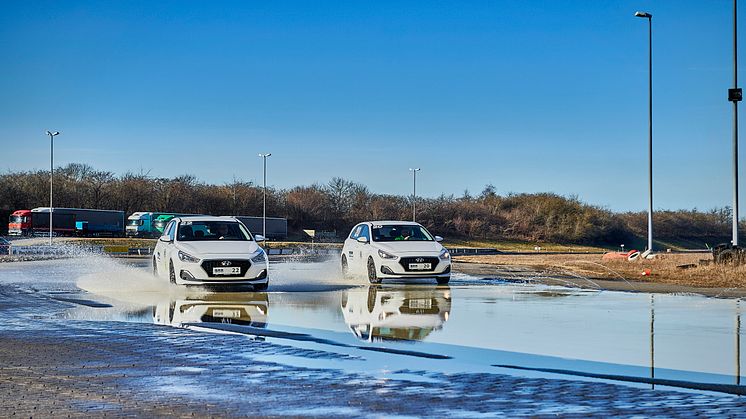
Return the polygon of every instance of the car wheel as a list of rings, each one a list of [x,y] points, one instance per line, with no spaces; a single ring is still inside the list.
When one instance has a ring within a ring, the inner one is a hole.
[[[375,308],[375,304],[377,299],[378,286],[370,286],[368,290],[367,303],[368,313],[372,314]]]
[[[253,290],[256,291],[266,291],[268,288],[268,282],[260,284],[254,284],[253,286]]]
[[[173,262],[170,262],[169,265],[169,277],[170,281],[172,284],[176,284],[176,277],[173,265]]]
[[[446,285],[448,284],[450,280],[450,276],[446,277],[440,277],[436,278],[437,284],[440,285]]]
[[[377,275],[375,264],[372,257],[369,257],[367,265],[368,274],[368,278],[369,282],[373,284],[377,284],[381,282],[381,280]]]
[[[344,279],[349,279],[350,277],[348,261],[347,260],[346,255],[343,255],[341,261],[341,265],[342,275]]]

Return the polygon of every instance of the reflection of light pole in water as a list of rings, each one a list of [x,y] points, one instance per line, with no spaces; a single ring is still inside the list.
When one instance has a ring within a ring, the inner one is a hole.
[[[59,135],[59,131],[45,131],[50,137],[50,192],[49,215],[49,245],[52,246],[53,224],[53,140],[55,136]]]
[[[655,387],[654,380],[655,376],[654,371],[654,322],[655,318],[654,311],[654,295],[651,294],[650,301],[650,362],[651,368],[650,372],[651,376],[651,388],[654,389]]]
[[[262,235],[266,239],[266,194],[267,190],[266,181],[266,163],[267,157],[271,156],[271,153],[264,154],[259,154],[258,156],[263,158],[263,231]]]
[[[741,377],[740,368],[740,328],[741,324],[740,311],[740,299],[736,299],[736,326],[735,335],[736,343],[735,341],[736,369],[736,385],[740,385],[740,375]]]
[[[653,247],[652,231],[653,199],[652,168],[652,99],[652,14],[639,11],[635,13],[635,17],[647,18],[649,22],[649,103],[649,107],[648,111],[649,115],[649,123],[648,154],[649,199],[648,208],[648,251],[652,253]]]
[[[409,169],[413,174],[413,191],[412,206],[413,214],[412,221],[415,222],[416,220],[416,173],[422,169],[418,168],[411,168]]]

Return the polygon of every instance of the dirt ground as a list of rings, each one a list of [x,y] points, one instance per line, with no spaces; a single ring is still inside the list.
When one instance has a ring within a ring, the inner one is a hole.
[[[698,292],[709,289],[708,295],[720,295],[722,291],[728,290],[728,295],[746,295],[746,266],[736,267],[721,266],[712,264],[712,255],[707,253],[661,253],[651,260],[603,260],[600,254],[555,254],[515,255],[507,254],[472,256],[455,256],[454,260],[464,272],[479,270],[483,272],[491,266],[497,268],[496,272],[513,276],[526,277],[530,271],[535,276],[565,278],[580,286],[588,286],[587,279],[606,288],[625,290],[652,291],[658,289],[662,292]]]

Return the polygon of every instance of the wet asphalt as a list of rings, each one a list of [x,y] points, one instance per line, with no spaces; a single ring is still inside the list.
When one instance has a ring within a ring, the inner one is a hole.
[[[342,280],[335,262],[293,262],[272,264],[269,291],[233,290],[226,292],[170,286],[150,276],[147,263],[84,255],[72,259],[0,264],[0,411],[5,415],[50,416],[130,415],[141,416],[452,416],[692,416],[741,416],[746,409],[741,382],[740,301],[687,295],[655,295],[521,284],[495,277],[455,274],[448,287],[426,281],[369,286],[363,279]]]

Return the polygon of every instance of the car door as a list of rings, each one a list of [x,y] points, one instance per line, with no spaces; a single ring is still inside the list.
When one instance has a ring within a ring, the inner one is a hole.
[[[348,265],[351,271],[356,272],[360,270],[359,266],[358,257],[358,248],[359,244],[357,241],[357,236],[358,238],[362,229],[362,223],[353,228],[350,234],[346,240],[343,248],[346,257],[348,261]]]
[[[161,241],[158,243],[162,245],[161,250],[161,255],[160,266],[159,268],[160,272],[168,272],[169,266],[169,262],[175,247],[174,243],[176,230],[176,221],[172,219],[164,229],[164,236],[168,236],[169,240],[168,242]]]
[[[371,237],[370,226],[364,223],[360,225],[362,226],[358,239],[356,242],[358,246],[358,263],[362,271],[367,272],[367,261],[372,249],[371,242]],[[368,241],[363,243],[359,242],[359,238],[363,237]]]

